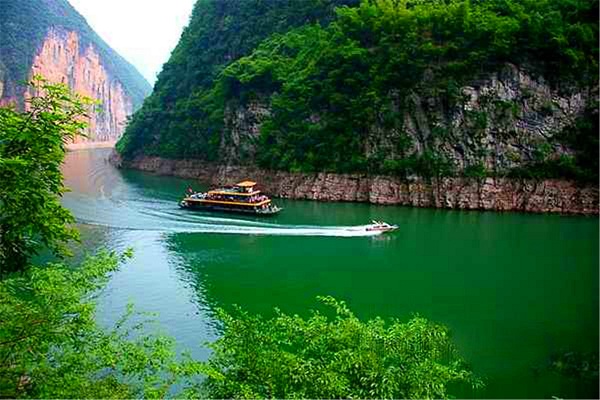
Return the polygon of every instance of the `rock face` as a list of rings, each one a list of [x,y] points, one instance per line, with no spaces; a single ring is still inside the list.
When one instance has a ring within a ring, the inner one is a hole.
[[[125,126],[127,116],[133,113],[133,105],[131,97],[126,94],[121,83],[107,72],[97,51],[91,43],[85,47],[81,46],[77,32],[53,28],[49,32],[40,50],[34,59],[30,75],[40,75],[52,82],[66,83],[75,92],[99,101],[100,105],[94,106],[94,111],[90,115],[89,126],[86,134],[88,138],[79,138],[78,141],[93,141],[100,142],[116,140],[121,136]]]
[[[68,0],[0,0],[0,106],[13,105],[19,110],[27,107],[26,99],[34,94],[23,83],[35,75],[41,75],[50,82],[67,84],[72,91],[97,100],[99,104],[89,113],[89,127],[84,137],[79,138],[78,142],[113,142],[121,136],[124,130],[127,117],[139,107],[152,88],[136,69],[116,52],[95,33],[82,15],[69,4]]]
[[[409,134],[418,153],[432,140],[438,144],[438,151],[460,171],[470,166],[481,165],[488,171],[506,171],[543,156],[535,154],[541,150],[550,158],[572,153],[556,140],[556,136],[583,114],[590,97],[587,90],[577,90],[562,92],[546,83],[541,76],[534,76],[525,69],[507,63],[499,72],[490,74],[483,79],[475,80],[460,89],[462,98],[458,105],[451,106],[443,104],[436,96],[413,96],[404,119],[404,131]]]
[[[230,133],[222,136],[220,152],[226,160],[242,160],[251,162],[255,159],[256,151],[256,147],[260,134],[260,128],[265,119],[271,115],[268,103],[268,98],[261,97],[254,99],[243,105],[229,105],[225,111],[224,132]]]
[[[262,190],[277,197],[326,201],[351,201],[378,204],[454,209],[538,212],[592,215],[599,214],[599,192],[597,186],[579,186],[572,182],[557,180],[532,181],[501,178],[471,179],[467,178],[445,178],[429,181],[420,178],[404,181],[394,177],[325,173],[309,174],[262,170],[254,167],[222,166],[201,163],[194,160],[168,160],[155,157],[139,157],[131,161],[123,162],[117,154],[113,154],[111,161],[118,165],[160,174],[195,179],[214,185],[230,184],[249,178],[257,180]]]
[[[427,73],[417,89],[408,96],[400,96],[394,89],[390,89],[391,109],[395,114],[401,114],[400,126],[386,129],[383,123],[374,124],[367,133],[363,155],[367,158],[378,156],[391,161],[399,160],[413,154],[420,155],[430,149],[441,155],[452,164],[456,171],[462,171],[469,167],[480,166],[491,172],[506,171],[538,159],[555,159],[563,155],[573,155],[573,151],[560,142],[557,137],[579,117],[583,114],[587,106],[597,99],[597,90],[552,87],[543,77],[534,75],[524,67],[506,64],[497,72],[481,76],[459,89],[460,95],[455,104],[448,104],[445,98],[432,92],[430,78]],[[261,125],[270,114],[268,95],[263,94],[259,100],[254,99],[249,104],[229,104],[225,111],[225,122],[222,136],[224,163],[247,165],[248,161],[247,155],[255,154]],[[311,122],[318,123],[320,115],[312,115]],[[407,147],[399,151],[400,142],[408,143]]]

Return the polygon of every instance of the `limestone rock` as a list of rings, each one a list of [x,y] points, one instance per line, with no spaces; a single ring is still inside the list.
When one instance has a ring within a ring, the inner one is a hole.
[[[227,166],[203,163],[195,160],[169,160],[156,157],[139,157],[131,161],[124,162],[118,156],[112,155],[111,160],[114,164],[164,175],[170,175],[199,180],[212,185],[232,184],[242,180],[253,179],[259,183],[259,188],[270,195],[283,198],[329,201],[345,201],[366,202],[375,204],[469,210],[520,211],[524,212],[599,215],[599,192],[597,186],[579,186],[573,182],[561,180],[547,180],[539,181],[498,178],[477,179],[473,178],[445,178],[429,181],[419,178],[405,181],[395,177],[378,175],[319,173],[315,174],[293,173],[233,165]]]
[[[91,44],[84,48],[80,46],[79,36],[76,32],[53,28],[49,32],[41,48],[36,55],[32,64],[31,75],[40,75],[52,82],[68,84],[73,91],[80,94],[100,101],[100,105],[94,107],[94,111],[90,115],[88,128],[86,132],[87,138],[80,137],[76,141],[115,141],[122,135],[127,118],[133,111],[132,99],[125,92],[120,82],[108,74],[98,53]],[[32,95],[32,93],[26,93],[25,97]]]

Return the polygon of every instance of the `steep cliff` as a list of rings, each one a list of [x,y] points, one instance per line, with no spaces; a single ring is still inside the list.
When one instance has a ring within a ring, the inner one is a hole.
[[[131,160],[123,160],[116,152],[111,155],[111,162],[120,167],[132,168],[163,175],[169,175],[198,180],[212,185],[223,185],[247,179],[251,177],[259,182],[260,189],[271,195],[284,198],[329,201],[367,202],[374,204],[467,210],[511,211],[589,215],[599,215],[599,188],[594,184],[583,185],[563,180],[546,179],[542,180],[495,178],[475,178],[453,177],[430,180],[416,177],[404,179],[387,175],[365,174],[305,173],[266,170],[254,167],[200,163],[196,160],[170,160],[157,157],[139,156]]]
[[[287,132],[266,143],[261,134],[265,125],[270,129],[279,110],[273,110],[272,99],[267,96],[254,97],[247,101],[232,100],[226,101],[219,153],[223,164],[240,165],[257,160],[280,145],[276,142],[286,142],[279,154],[270,157],[264,166],[276,169],[319,171],[324,170],[345,172],[368,171],[359,164],[367,164],[371,172],[405,176],[416,175],[427,176],[464,174],[478,177],[517,174],[523,166],[547,166],[555,162],[574,162],[580,150],[593,152],[595,148],[577,149],[570,140],[577,136],[575,125],[583,119],[591,123],[586,138],[593,139],[597,131],[597,113],[593,108],[598,101],[596,89],[578,88],[567,91],[554,87],[541,76],[536,76],[526,69],[507,63],[495,72],[482,74],[476,79],[469,80],[457,89],[461,99],[460,103],[450,104],[445,96],[433,94],[426,89],[428,81],[403,96],[392,88],[386,95],[388,103],[385,107],[390,110],[395,119],[391,124],[380,114],[366,120],[370,122],[356,130],[356,136],[361,136],[359,145],[334,147],[329,138],[311,139],[326,148],[322,156],[324,160],[337,158],[339,169],[334,163],[319,165],[312,164],[310,155],[317,147],[307,148],[307,154],[298,154],[298,136],[290,140]],[[323,122],[322,110],[311,109],[309,118],[297,118],[307,131]],[[294,154],[292,165],[280,165],[281,158],[288,152]],[[360,159],[356,166],[344,167],[344,162],[350,163],[353,157]],[[596,169],[598,163],[587,166],[590,171]]]
[[[118,140],[124,130],[127,117],[140,107],[143,100],[150,91],[150,86],[136,70],[96,35],[83,18],[66,0],[0,0],[0,104],[16,104],[19,108],[25,105],[24,101],[29,94],[22,83],[35,74],[40,74],[52,82],[66,83],[76,92],[100,101],[90,115],[89,127],[85,137],[77,140],[101,142]]]
[[[119,138],[124,128],[127,116],[133,114],[133,98],[125,92],[122,83],[107,72],[101,61],[101,57],[91,44],[84,51],[80,47],[80,39],[78,33],[51,28],[39,52],[35,56],[31,70],[31,74],[38,74],[53,82],[61,82],[66,83],[77,93],[99,100],[101,105],[94,106],[95,110],[90,115],[89,125],[87,134],[90,140],[101,142],[115,140]]]
[[[363,0],[344,4],[315,0],[312,5],[318,12],[289,12],[296,3],[273,0],[256,1],[257,9],[246,3],[199,0],[190,24],[148,103],[135,115],[117,149],[127,161],[156,156],[166,159],[195,159],[223,166],[231,165],[307,174],[327,173],[376,176],[408,182],[420,179],[435,186],[447,177],[460,186],[460,178],[503,179],[507,182],[565,180],[570,185],[598,183],[598,2],[590,0],[517,1],[419,0]],[[243,28],[264,18],[278,29],[249,30]],[[214,43],[207,38],[217,36]]]
[[[343,173],[365,172],[401,176],[522,176],[536,178],[597,179],[597,138],[597,101],[598,5],[593,1],[520,2],[509,0],[470,2],[465,0],[400,2],[391,0],[352,2],[314,1],[312,5],[295,11],[290,3],[273,0],[257,1],[258,9],[247,3],[200,0],[178,48],[163,71],[151,100],[134,118],[118,148],[126,158],[141,154],[175,158],[195,158],[227,164],[255,164],[269,169],[306,172],[325,171]],[[245,23],[276,20],[275,29],[247,30]],[[339,4],[334,16],[329,10]]]
[[[309,24],[327,24],[334,18],[336,6],[357,5],[360,0],[197,0],[191,18],[170,58],[159,75],[152,94],[134,116],[120,145],[122,152],[130,154],[139,152],[178,158],[182,157],[211,158],[216,159],[220,139],[212,137],[216,130],[220,130],[223,119],[223,107],[212,94],[213,87],[226,67],[242,57],[248,55],[266,38],[273,34],[284,33],[293,28]]]

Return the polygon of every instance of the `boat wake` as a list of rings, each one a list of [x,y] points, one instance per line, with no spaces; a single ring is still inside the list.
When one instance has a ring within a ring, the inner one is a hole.
[[[79,223],[87,225],[98,226],[121,230],[173,233],[297,236],[359,237],[381,235],[380,231],[366,231],[366,225],[347,226],[290,225],[279,223],[275,220],[267,220],[256,217],[238,217],[225,214],[211,214],[200,211],[193,212],[180,209],[177,205],[178,199],[173,197],[173,186],[175,181],[168,181],[145,175],[138,179],[144,184],[137,184],[136,179],[128,181],[125,176],[104,161],[106,153],[100,152],[69,153],[70,168],[65,169],[66,184],[74,190],[63,197],[63,204],[72,211]],[[185,186],[176,189],[183,191]]]
[[[126,226],[121,226],[93,221],[88,221],[81,219],[77,219],[80,224],[107,227],[113,229],[167,233],[216,234],[288,236],[314,236],[337,237],[359,237],[378,236],[383,232],[377,231],[366,231],[364,226],[334,227],[323,227],[319,226],[311,227],[306,227],[284,226],[271,228],[229,225],[209,224],[197,224],[192,227],[185,227],[181,226],[177,227],[150,227],[146,228]]]
[[[121,230],[173,233],[191,233],[253,235],[295,236],[358,237],[377,236],[382,232],[365,230],[368,225],[346,226],[287,225],[241,218],[210,215],[200,212],[193,212],[177,209],[172,202],[160,200],[143,200],[113,201],[109,199],[97,199],[93,201],[78,199],[73,200],[78,204],[74,212],[78,223]]]

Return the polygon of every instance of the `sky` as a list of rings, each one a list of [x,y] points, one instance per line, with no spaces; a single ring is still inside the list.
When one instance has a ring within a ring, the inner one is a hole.
[[[68,0],[80,12],[97,34],[122,56],[135,66],[146,79],[152,84],[178,42],[183,29],[188,23],[195,0]]]

